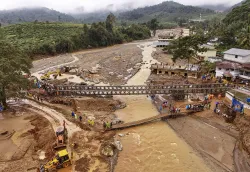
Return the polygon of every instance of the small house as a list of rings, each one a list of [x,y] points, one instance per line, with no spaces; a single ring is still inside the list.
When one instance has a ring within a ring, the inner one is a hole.
[[[238,63],[236,63],[228,61],[224,61],[220,62],[217,62],[216,65],[216,77],[223,77],[223,76],[227,77],[232,76],[230,77],[235,77],[239,76],[240,72],[241,65]]]
[[[250,61],[250,50],[242,49],[233,48],[224,52],[224,60],[226,60],[239,63],[243,64],[245,63],[249,63]]]

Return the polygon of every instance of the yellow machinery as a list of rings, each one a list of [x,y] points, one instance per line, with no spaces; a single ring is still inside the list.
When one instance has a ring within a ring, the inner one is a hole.
[[[71,161],[69,157],[69,155],[66,149],[63,150],[59,151],[58,151],[54,158],[50,161],[43,165],[41,165],[40,170],[40,172],[44,172],[57,171],[57,169],[65,168],[71,165]]]
[[[64,149],[66,148],[66,144],[67,136],[68,132],[67,134],[67,129],[65,127],[61,126],[57,128],[56,131],[57,141],[55,146],[54,147],[55,150]]]
[[[223,78],[223,83],[226,84],[230,83],[229,82],[228,80],[224,79]]]
[[[53,75],[54,77],[59,75],[60,77],[61,73],[61,71],[62,70],[58,69],[55,71],[50,71],[45,74],[39,78],[42,80],[46,80],[50,79],[50,75],[54,74]]]

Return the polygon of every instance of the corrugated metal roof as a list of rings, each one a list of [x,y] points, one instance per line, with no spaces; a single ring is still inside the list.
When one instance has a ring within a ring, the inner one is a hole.
[[[229,54],[233,55],[244,56],[242,57],[250,55],[250,50],[242,49],[232,48],[232,49],[225,51],[224,54]]]
[[[221,61],[223,62],[218,62],[216,63],[216,67],[223,68],[238,69],[240,69],[242,67],[239,63],[235,63],[227,61]]]

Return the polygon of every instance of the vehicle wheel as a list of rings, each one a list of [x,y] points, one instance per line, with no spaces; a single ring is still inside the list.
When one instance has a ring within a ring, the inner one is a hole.
[[[65,162],[63,165],[63,168],[66,168],[70,165],[69,162]]]

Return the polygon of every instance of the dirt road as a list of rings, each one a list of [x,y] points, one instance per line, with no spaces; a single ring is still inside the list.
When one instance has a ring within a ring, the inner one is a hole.
[[[66,123],[66,125],[68,132],[70,138],[74,132],[81,131],[81,129],[73,123],[67,120],[64,116],[64,115],[46,106],[40,105],[37,103],[33,101],[27,100],[28,99],[22,101],[26,102],[25,103],[34,107],[41,110],[42,111],[38,111],[33,109],[33,111],[35,111],[37,112],[46,118],[50,121],[55,131],[57,127],[63,124],[63,121],[67,122]]]

